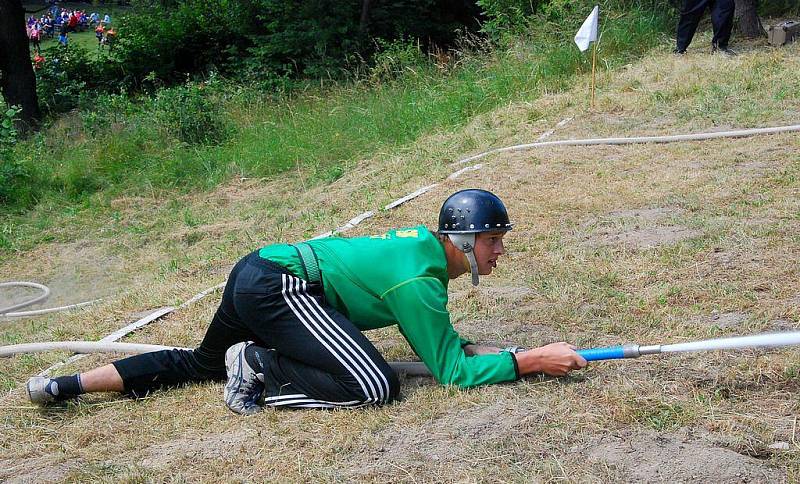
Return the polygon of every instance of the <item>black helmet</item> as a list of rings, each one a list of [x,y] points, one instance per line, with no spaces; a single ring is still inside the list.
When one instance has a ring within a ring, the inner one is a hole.
[[[500,199],[490,192],[479,189],[467,189],[455,193],[446,200],[441,208],[439,216],[438,232],[447,236],[456,248],[465,254],[469,262],[473,285],[477,286],[479,282],[478,266],[473,250],[475,246],[477,233],[495,231],[510,231],[514,225],[510,222],[506,208]]]
[[[512,229],[513,225],[509,220],[507,211],[502,201],[495,195],[488,191],[479,189],[466,189],[453,194],[444,202],[439,213],[438,232],[445,234],[462,234],[495,231],[508,231]]]

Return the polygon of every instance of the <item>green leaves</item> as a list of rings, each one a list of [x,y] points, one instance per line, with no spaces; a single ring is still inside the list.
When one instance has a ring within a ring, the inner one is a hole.
[[[12,106],[3,111],[0,120],[0,204],[10,204],[15,197],[15,194],[24,182],[28,175],[26,171],[22,165],[14,160],[12,155],[16,144],[18,134],[16,129],[14,123],[21,111],[20,107]],[[0,238],[0,243],[2,243],[2,238]]]
[[[21,111],[21,108],[13,106],[6,109],[0,119],[0,159],[3,159],[8,150],[10,150],[16,142],[17,138],[17,132],[14,125],[14,122]]]

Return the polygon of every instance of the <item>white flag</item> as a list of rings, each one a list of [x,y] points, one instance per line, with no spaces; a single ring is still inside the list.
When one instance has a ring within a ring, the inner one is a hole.
[[[595,6],[591,13],[584,22],[576,35],[574,40],[581,52],[586,51],[589,47],[591,42],[597,41],[598,29],[599,6]]]

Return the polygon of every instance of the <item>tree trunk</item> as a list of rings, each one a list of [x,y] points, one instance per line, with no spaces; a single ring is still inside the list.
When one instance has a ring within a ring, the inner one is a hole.
[[[18,127],[22,132],[38,127],[41,117],[36,90],[36,81],[30,57],[29,43],[26,32],[24,10],[20,0],[0,0],[0,90],[7,104],[21,107],[21,120]]]
[[[362,6],[359,24],[359,31],[362,35],[366,35],[367,26],[369,21],[369,17],[371,0],[362,0]]]
[[[739,30],[744,38],[755,38],[766,35],[757,13],[758,0],[735,0],[735,17],[738,18],[738,24]]]

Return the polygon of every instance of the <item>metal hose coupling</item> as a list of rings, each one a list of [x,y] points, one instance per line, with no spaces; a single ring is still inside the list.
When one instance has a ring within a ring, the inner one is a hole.
[[[612,359],[637,358],[643,355],[661,353],[661,345],[654,345],[642,346],[635,344],[628,344],[619,346],[594,348],[578,350],[577,353],[588,361],[592,361]]]

